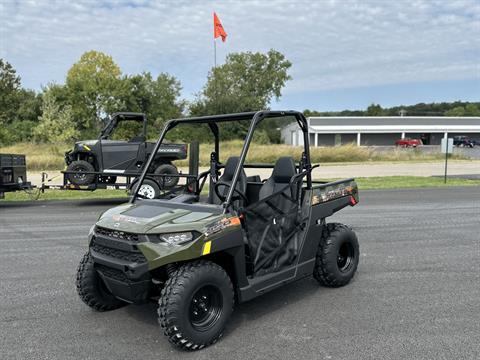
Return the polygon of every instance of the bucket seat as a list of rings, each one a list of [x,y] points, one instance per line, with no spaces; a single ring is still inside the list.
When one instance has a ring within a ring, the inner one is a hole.
[[[271,177],[261,186],[259,193],[259,201],[275,193],[279,192],[283,189],[289,195],[291,195],[289,185],[292,177],[296,175],[296,168],[294,159],[291,157],[281,157],[276,161]]]

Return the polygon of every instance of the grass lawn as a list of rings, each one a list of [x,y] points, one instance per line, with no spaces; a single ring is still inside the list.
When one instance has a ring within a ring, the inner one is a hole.
[[[360,190],[383,189],[410,188],[435,187],[462,186],[480,186],[480,180],[473,180],[454,178],[447,179],[447,183],[445,185],[443,177],[429,177],[407,176],[390,176],[386,177],[375,177],[355,178]]]
[[[453,178],[447,180],[447,184],[444,184],[443,178],[435,177],[396,176],[378,177],[356,178],[360,191],[364,190],[385,189],[410,188],[435,187],[456,186],[480,186],[480,180],[472,180]],[[60,190],[46,190],[44,194],[40,194],[39,200],[61,200],[84,199],[127,198],[127,194],[125,190],[98,190],[94,191]],[[32,200],[32,197],[24,192],[13,192],[5,194],[5,201],[23,201]]]
[[[65,190],[51,190],[47,189],[44,193],[39,195],[38,200],[62,200],[85,199],[95,199],[118,198],[128,198],[127,194],[125,190],[107,190],[101,189],[93,191]],[[22,201],[35,200],[35,196],[31,196],[23,191],[13,192],[5,193],[5,199],[0,201]],[[38,190],[32,191],[36,195]]]

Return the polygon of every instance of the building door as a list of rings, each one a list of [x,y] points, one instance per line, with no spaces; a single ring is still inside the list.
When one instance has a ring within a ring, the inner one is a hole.
[[[340,146],[342,142],[341,139],[341,134],[335,134],[334,145],[336,146]]]
[[[423,145],[430,145],[430,134],[421,134],[420,138],[422,141]]]

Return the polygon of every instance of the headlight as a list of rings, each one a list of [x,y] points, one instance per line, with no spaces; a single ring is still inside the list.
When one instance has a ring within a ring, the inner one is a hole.
[[[191,232],[182,232],[178,233],[175,233],[163,234],[159,236],[161,240],[171,245],[178,245],[183,244],[192,240],[193,238],[193,233]]]

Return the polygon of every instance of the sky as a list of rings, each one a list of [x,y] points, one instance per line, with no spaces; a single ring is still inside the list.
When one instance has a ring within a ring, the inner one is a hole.
[[[96,50],[110,54],[126,75],[148,71],[155,75],[166,72],[176,76],[183,85],[182,96],[190,101],[200,91],[213,64],[213,27],[212,12],[216,10],[228,35],[227,42],[217,41],[217,63],[222,64],[227,53],[244,51],[265,52],[272,48],[282,52],[293,64],[290,70],[292,80],[287,83],[280,101],[272,101],[271,108],[283,109],[332,111],[346,109],[363,109],[373,102],[385,107],[422,102],[461,101],[480,101],[480,0],[302,0],[296,1],[274,0],[203,1],[117,0],[0,0],[0,55],[14,66],[21,77],[23,86],[38,90],[49,82],[64,83],[67,71],[85,51]]]

